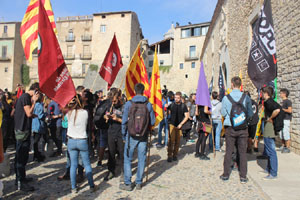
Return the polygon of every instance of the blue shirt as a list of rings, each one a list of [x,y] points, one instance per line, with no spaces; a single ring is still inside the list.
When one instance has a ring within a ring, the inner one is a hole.
[[[230,115],[231,110],[232,106],[231,102],[230,102],[226,96],[225,96],[222,101],[222,106],[221,113],[224,118],[225,118],[224,122],[224,126],[231,126]],[[243,103],[247,111],[247,117],[250,118],[253,116],[252,103],[250,97],[247,95],[245,98]],[[230,94],[234,101],[239,101],[242,96],[243,93],[237,89],[234,89]]]
[[[48,115],[58,115],[62,114],[62,113],[59,108],[59,106],[55,101],[51,101],[51,102],[48,107]],[[53,126],[60,127],[62,126],[62,118],[59,118],[55,119],[51,119],[50,126],[51,127],[55,127]]]
[[[132,101],[133,102],[146,102],[148,100],[147,97],[139,95],[136,96],[132,98],[132,100],[127,102],[126,103],[124,108],[124,112],[122,118],[122,132],[123,136],[126,136],[127,132],[127,128],[128,118],[129,111],[132,105],[131,101]],[[147,105],[148,110],[150,114],[151,125],[154,126],[155,122],[155,116],[152,105],[150,102]]]
[[[37,116],[38,117],[33,118],[32,121],[32,132],[39,133],[44,133],[45,129],[46,131],[46,126],[44,121],[45,117],[44,108],[43,109],[43,104],[39,102],[38,101],[35,105],[34,109],[33,114]]]

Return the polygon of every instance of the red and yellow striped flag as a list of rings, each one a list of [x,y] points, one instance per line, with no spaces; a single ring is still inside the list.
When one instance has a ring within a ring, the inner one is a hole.
[[[145,88],[145,95],[148,96],[149,94],[149,85],[147,73],[145,66],[144,61],[140,54],[140,44],[139,44],[136,49],[134,54],[132,58],[126,73],[126,78],[125,87],[127,99],[130,100],[135,96],[134,87],[137,83],[141,83],[144,84]]]
[[[163,118],[162,98],[162,95],[160,83],[160,76],[158,62],[157,53],[155,48],[155,53],[154,58],[153,67],[151,79],[150,94],[149,102],[152,104],[156,119],[155,125],[154,127],[158,125]]]
[[[39,5],[39,1],[37,0],[30,0],[30,2],[28,6],[25,14],[23,18],[20,30],[20,33],[26,59],[30,62],[32,61],[32,53],[38,46],[38,23]],[[42,0],[43,3],[49,19],[51,23],[53,29],[56,34],[57,34],[56,25],[55,26],[54,16],[51,5],[50,0]]]

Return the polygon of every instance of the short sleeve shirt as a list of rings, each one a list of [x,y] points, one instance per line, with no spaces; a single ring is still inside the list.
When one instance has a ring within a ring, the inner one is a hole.
[[[184,114],[187,112],[188,112],[187,106],[185,104],[181,103],[180,104],[172,103],[168,108],[170,109],[171,113],[170,122],[169,120],[170,124],[171,124],[177,127],[182,121],[183,120],[185,116]]]
[[[287,108],[292,107],[292,102],[290,100],[286,99],[287,100],[283,100],[282,104],[282,108],[285,109],[289,109]],[[290,113],[285,112],[285,115],[284,120],[292,120],[292,114]]]
[[[16,107],[14,119],[15,123],[15,130],[24,131],[31,131],[31,129],[32,119],[27,117],[26,112],[25,114],[24,106],[32,106],[31,99],[30,95],[28,93],[24,93],[17,101],[16,103]]]

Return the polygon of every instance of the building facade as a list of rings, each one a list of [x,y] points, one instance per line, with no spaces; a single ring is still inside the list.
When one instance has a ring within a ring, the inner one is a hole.
[[[230,88],[230,81],[233,76],[237,76],[240,72],[242,73],[244,90],[250,91],[253,97],[257,97],[257,90],[252,83],[247,73],[247,67],[252,38],[252,27],[259,14],[263,1],[259,0],[248,1],[244,0],[240,1],[232,0],[219,0],[216,7],[203,47],[202,52],[200,57],[204,64],[206,74],[209,81],[212,76],[214,77],[214,89],[219,88],[217,83],[220,65],[225,78],[226,86]],[[276,44],[278,75],[278,89],[285,88],[290,90],[290,98],[293,103],[293,119],[291,125],[291,132],[292,150],[300,155],[300,91],[299,93],[300,85],[300,30],[299,26],[300,16],[300,11],[297,9],[298,1],[271,1]],[[282,101],[279,98],[279,103]]]
[[[93,90],[104,89],[107,87],[107,83],[99,76],[99,71],[113,37],[115,33],[118,43],[123,63],[123,67],[120,71],[114,83],[113,87],[120,87],[122,81],[127,69],[130,60],[138,44],[143,38],[142,29],[141,29],[137,15],[131,11],[126,11],[122,12],[115,12],[97,13],[91,16],[59,17],[56,22],[58,40],[67,66],[70,72],[75,85],[75,86],[82,85]],[[38,81],[38,73],[37,57],[35,56],[32,63],[28,64],[30,67],[30,76],[32,81]]]
[[[0,83],[0,89],[8,89],[8,91],[14,91],[18,84],[22,83],[22,66],[24,59],[24,54],[21,41],[20,34],[20,28],[21,22],[1,22],[0,25],[0,72],[1,76]]]
[[[208,28],[210,23],[201,23],[199,24],[191,24],[184,26],[179,26],[179,23],[175,27],[172,25],[170,30],[165,34],[165,39],[157,43],[151,45],[150,48],[153,52],[156,45],[158,50],[158,59],[160,68],[161,82],[161,86],[166,85],[169,90],[175,91],[180,91],[188,95],[196,92],[197,85],[199,76],[200,66],[200,56],[202,48]],[[153,64],[153,56],[149,58],[149,65]]]

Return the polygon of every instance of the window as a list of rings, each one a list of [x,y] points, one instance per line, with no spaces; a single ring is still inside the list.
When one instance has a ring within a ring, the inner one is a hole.
[[[73,46],[69,45],[71,46],[67,46],[67,56],[68,58],[73,56],[72,55]]]
[[[164,60],[160,60],[160,66],[163,66],[164,64]]]
[[[8,27],[5,25],[4,28],[3,33],[6,34],[7,32]]]
[[[90,53],[90,46],[88,45],[84,45],[83,48],[83,55],[89,55]]]
[[[185,78],[188,78],[188,74],[185,74]]]
[[[153,60],[150,60],[149,63],[149,67],[152,67],[153,65]]]
[[[191,29],[182,29],[181,32],[181,38],[186,38],[191,36]]]
[[[7,56],[7,46],[2,46],[2,58],[6,58]]]
[[[202,36],[206,35],[207,32],[209,27],[207,26],[203,27],[201,29],[201,35],[204,35]]]
[[[196,56],[196,46],[190,46],[189,51],[189,57],[191,58],[195,58]]]
[[[105,18],[107,17],[104,15],[102,15],[103,20]]]
[[[182,63],[180,63],[179,66],[180,69],[183,69],[184,68],[184,64]]]
[[[87,63],[83,63],[82,66],[82,76],[85,76],[87,67],[88,67],[88,64]]]
[[[191,64],[191,68],[195,68],[195,62],[192,62]]]
[[[5,67],[4,71],[7,72],[8,72],[8,67]]]
[[[122,15],[121,13],[121,17],[125,17],[125,16],[124,12]]]
[[[106,31],[106,25],[101,25],[100,27],[100,31],[101,33],[105,33]]]
[[[71,28],[68,33],[68,39],[71,40],[74,38],[73,30]]]
[[[200,36],[201,28],[199,27],[197,27],[193,29],[193,36]]]

